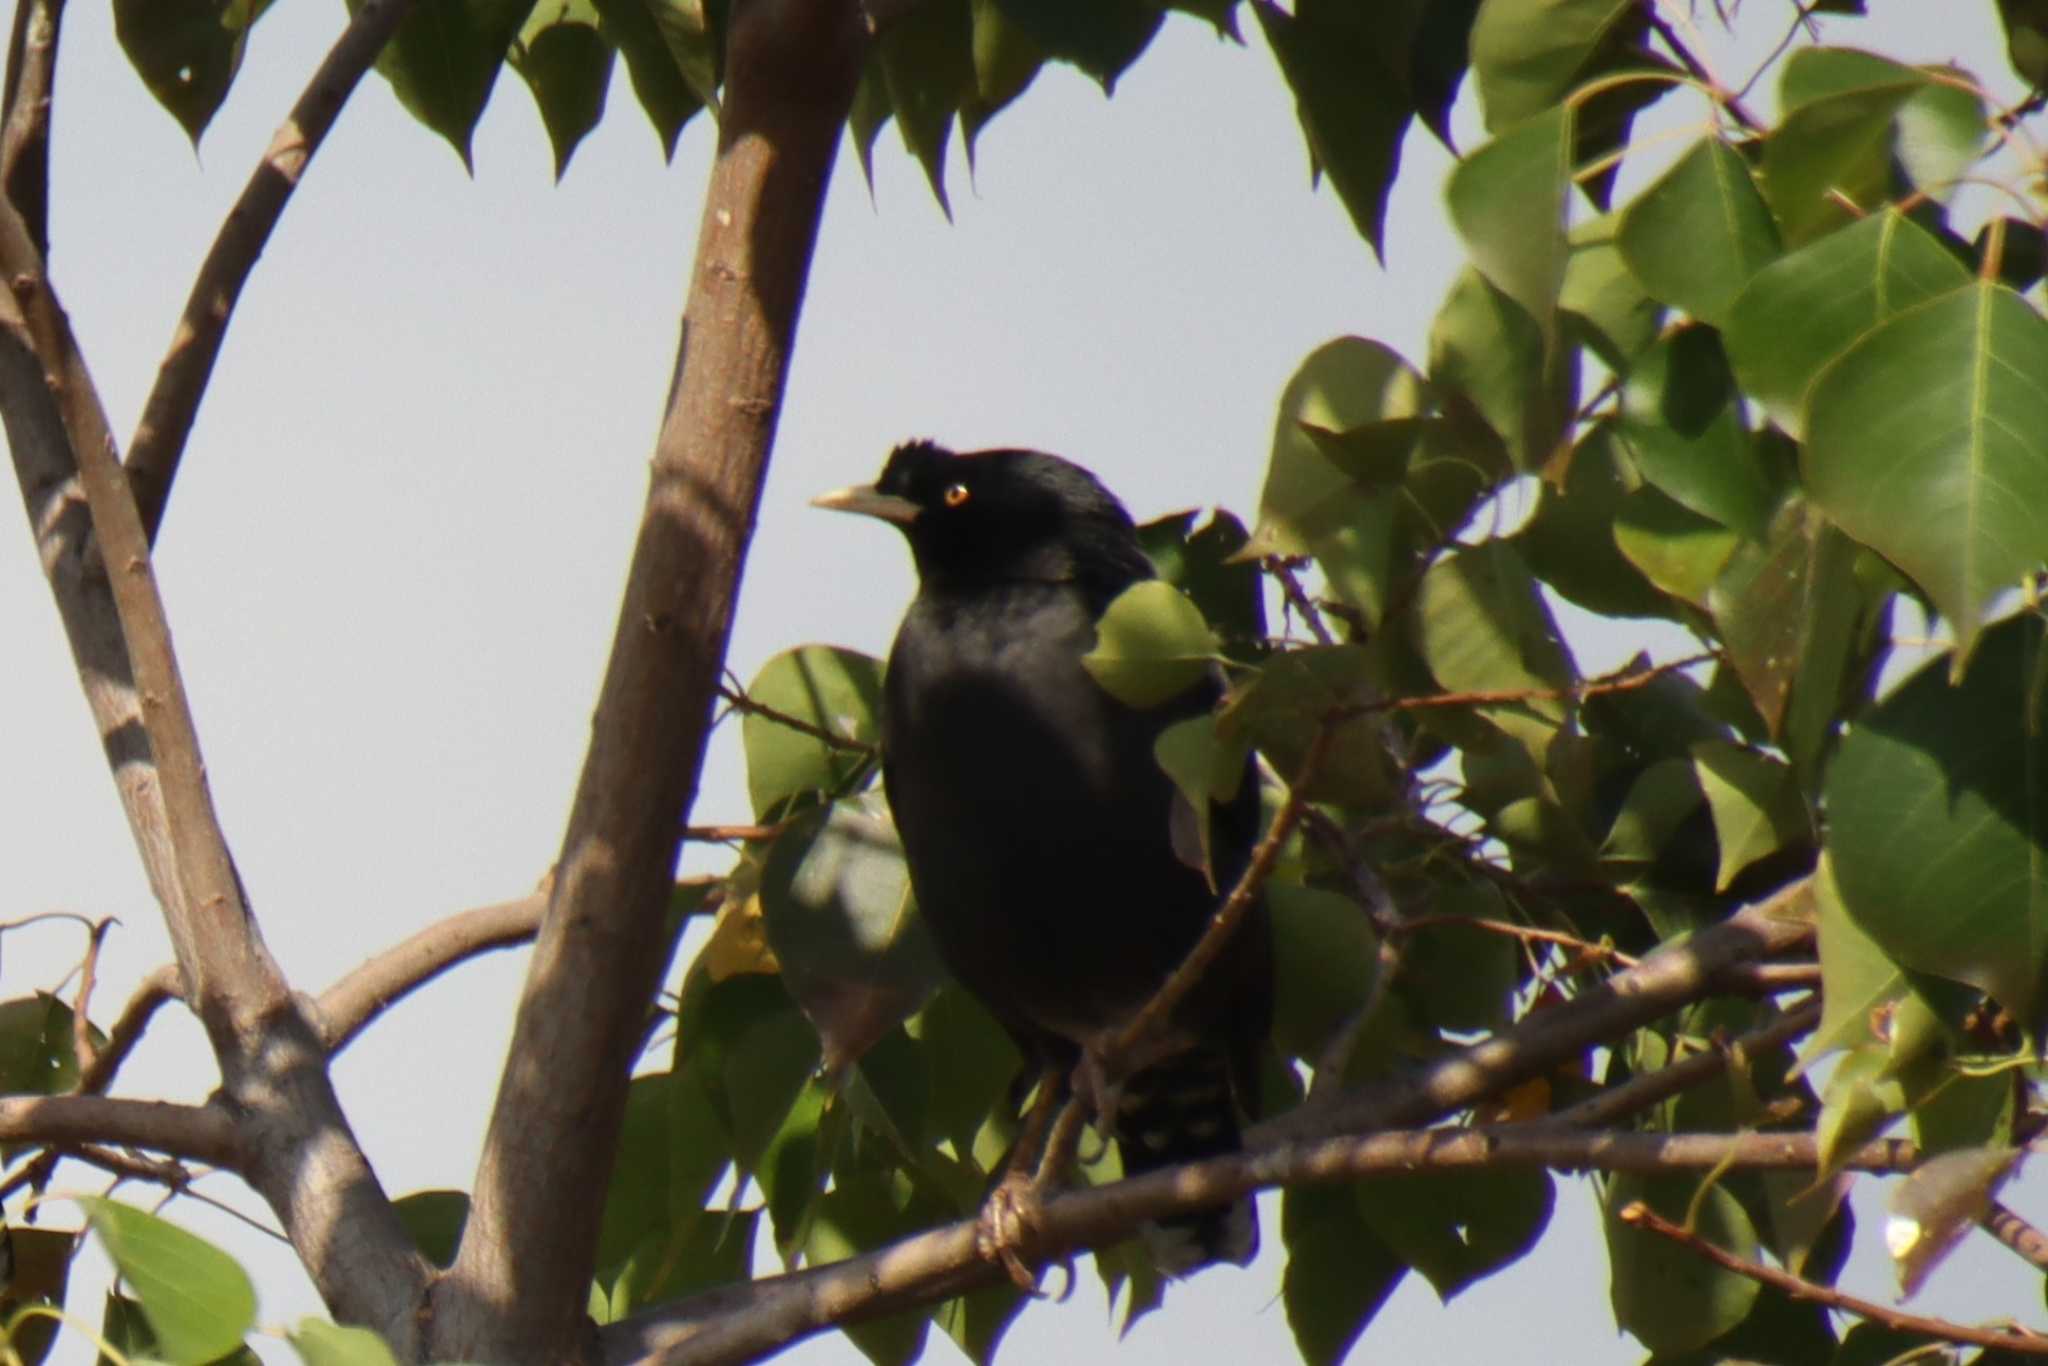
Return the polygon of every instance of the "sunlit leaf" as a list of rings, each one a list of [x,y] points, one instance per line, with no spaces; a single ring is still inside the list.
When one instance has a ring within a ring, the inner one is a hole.
[[[254,1323],[256,1305],[254,1288],[240,1264],[210,1243],[158,1217],[108,1199],[78,1195],[92,1227],[122,1277],[139,1302],[163,1357],[177,1366],[210,1362],[238,1348]]]

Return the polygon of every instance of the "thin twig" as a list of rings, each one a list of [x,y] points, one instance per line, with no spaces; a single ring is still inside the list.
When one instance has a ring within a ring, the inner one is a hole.
[[[1611,1125],[1721,1075],[1738,1058],[1759,1056],[1811,1031],[1820,1021],[1820,1005],[1810,1000],[1768,1024],[1725,1044],[1717,1044],[1705,1051],[1659,1069],[1639,1075],[1535,1122],[1569,1127],[1596,1128]]]
[[[97,960],[106,933],[117,920],[109,915],[91,926],[87,947],[80,968],[80,982],[72,1014],[72,1028],[75,1059],[81,1075],[91,1070],[97,1061],[99,1051],[94,1041],[89,1014],[90,999],[95,985]]]
[[[1719,659],[1718,652],[1708,651],[1638,670],[1628,668],[1569,687],[1549,689],[1486,690],[1381,699],[1338,711],[1337,718],[1383,711],[1405,711],[1441,707],[1503,705],[1545,700],[1584,701],[1588,698],[1638,689],[1668,674]]]
[[[63,0],[18,0],[9,48],[4,97],[0,112],[0,188],[19,214],[39,255],[48,256],[49,134]]]
[[[772,824],[743,824],[696,826],[684,826],[683,840],[704,843],[728,843],[773,840],[789,827],[786,821]]]
[[[1394,929],[1395,934],[1406,935],[1420,930],[1451,925],[1464,926],[1517,939],[1525,943],[1546,943],[1569,948],[1591,961],[1617,963],[1625,967],[1635,967],[1640,960],[1605,943],[1596,943],[1568,933],[1522,925],[1478,915],[1447,913],[1430,913],[1401,922]]]
[[[131,443],[127,469],[145,534],[152,543],[160,528],[172,483],[239,296],[306,168],[351,93],[411,8],[414,0],[363,0],[276,133],[216,236],[202,264]]]
[[[733,711],[760,717],[818,740],[836,751],[870,756],[876,751],[874,745],[837,734],[803,719],[754,700],[740,689],[721,683],[717,694]]]
[[[1654,1],[1649,7],[1648,21],[1687,72],[1707,88],[1713,101],[1723,107],[1749,132],[1760,135],[1766,131],[1765,125],[1746,109],[1739,95],[1722,84],[1683,40],[1660,11],[1662,6]]]
[[[1714,1265],[1775,1289],[1788,1296],[1862,1317],[1902,1332],[1922,1334],[1952,1342],[2005,1350],[2031,1356],[2048,1356],[2048,1336],[2025,1332],[1989,1330],[1900,1311],[1814,1282],[1794,1274],[1733,1255],[1696,1234],[1664,1218],[1639,1201],[1622,1208],[1618,1218],[1676,1242]]]
[[[181,974],[175,962],[158,966],[143,978],[108,1032],[107,1041],[89,1065],[82,1066],[76,1090],[82,1094],[97,1094],[105,1091],[122,1063],[139,1040],[157,1009],[168,1001],[181,998],[183,993]]]
[[[1294,562],[1286,558],[1275,556],[1265,561],[1265,569],[1279,582],[1285,600],[1290,609],[1299,615],[1319,644],[1326,647],[1334,645],[1335,640],[1316,605],[1302,587],[1296,575]]]
[[[1301,818],[1307,791],[1318,775],[1332,745],[1335,726],[1328,723],[1319,726],[1308,747],[1286,799],[1234,886],[1213,914],[1203,934],[1176,969],[1137,1013],[1119,1030],[1106,1051],[1107,1070],[1113,1078],[1126,1066],[1135,1047],[1163,1022],[1220,955],[1260,893]]]

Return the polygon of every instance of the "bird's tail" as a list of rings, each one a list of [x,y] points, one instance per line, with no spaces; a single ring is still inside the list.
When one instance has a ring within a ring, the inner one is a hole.
[[[1233,1095],[1228,1062],[1220,1052],[1198,1050],[1165,1059],[1127,1078],[1117,1100],[1117,1132],[1126,1176],[1241,1150],[1239,1110]],[[1248,1265],[1257,1252],[1259,1238],[1256,1211],[1250,1196],[1234,1202],[1201,1209],[1145,1224],[1140,1232],[1160,1272],[1179,1277],[1219,1260]]]

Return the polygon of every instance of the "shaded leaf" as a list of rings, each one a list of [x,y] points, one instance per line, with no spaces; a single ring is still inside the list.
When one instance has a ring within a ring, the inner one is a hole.
[[[1355,1188],[1365,1221],[1397,1255],[1425,1276],[1446,1303],[1467,1286],[1521,1259],[1536,1243],[1548,1225],[1554,1202],[1554,1188],[1550,1173],[1540,1170],[1502,1168],[1453,1173],[1417,1174],[1400,1179],[1363,1183]]]
[[[789,990],[818,1029],[826,1071],[834,1073],[859,1056],[880,1036],[918,1008],[942,980],[942,970],[912,901],[907,867],[883,796],[872,792],[802,814],[771,845],[761,875],[759,893],[767,932]]]
[[[1359,1200],[1371,1198],[1369,1189],[1357,1194],[1343,1186],[1289,1187],[1282,1195],[1282,1233],[1288,1252],[1281,1291],[1288,1321],[1305,1366],[1335,1366],[1347,1353],[1408,1268],[1371,1230],[1360,1213]]]
[[[655,13],[662,8],[665,0],[592,0],[601,20],[600,33],[624,59],[633,91],[662,143],[665,158],[672,159],[682,128],[704,105],[666,37]]]
[[[593,0],[539,0],[512,49],[511,61],[533,94],[553,149],[556,179],[560,180],[578,143],[602,118],[615,50],[600,32],[599,13]]]
[[[878,46],[879,64],[887,94],[906,145],[923,167],[935,197],[949,219],[951,212],[944,181],[946,151],[953,122],[963,103],[976,92],[976,78],[973,53],[973,24],[966,0],[926,0],[903,13],[882,33]]]
[[[175,117],[195,144],[226,96],[239,68],[250,29],[268,6],[269,0],[115,0],[113,7],[116,34],[125,54],[153,96]]]
[[[1314,1064],[1330,1039],[1362,1005],[1376,972],[1378,941],[1365,908],[1342,894],[1303,886],[1271,884],[1265,894],[1271,916],[1274,964],[1274,1040],[1287,1055]]]
[[[306,1318],[290,1334],[292,1343],[307,1366],[396,1366],[395,1358],[381,1337],[366,1328],[339,1325],[328,1321]]]
[[[1099,81],[1107,92],[1113,88],[1116,79],[1148,46],[1164,18],[1161,7],[1139,0],[999,0],[1007,15],[1052,57],[1071,63]]]
[[[1570,111],[1559,105],[1500,132],[1493,140],[1470,153],[1453,170],[1445,190],[1451,217],[1477,268],[1535,319],[1546,338],[1551,335],[1568,253],[1566,211],[1572,144]]]
[[[471,136],[514,40],[535,0],[418,0],[376,62],[406,110],[453,146],[469,169]],[[348,0],[352,16],[363,0]]]
[[[1694,744],[1692,754],[1702,789],[1712,814],[1720,857],[1713,890],[1725,891],[1738,873],[1755,861],[1811,837],[1806,809],[1790,767],[1778,760],[1729,742],[1709,741]]]
[[[1964,981],[1993,995],[2030,1029],[2040,1018],[2042,970],[2048,963],[2048,871],[2039,852],[2048,846],[2048,671],[2042,618],[2027,613],[1984,632],[1978,661],[1960,685],[1948,684],[1940,660],[1922,668],[1850,729],[1828,771],[1824,796],[1835,875],[1849,914],[1898,964]]]
[[[1611,1270],[1611,1295],[1617,1323],[1658,1353],[1678,1353],[1705,1344],[1742,1322],[1756,1303],[1758,1283],[1712,1264],[1675,1242],[1618,1218],[1620,1211],[1639,1199],[1668,1220],[1683,1224],[1700,1182],[1692,1173],[1651,1177],[1621,1172],[1608,1182],[1605,1226]],[[1754,1230],[1740,1203],[1724,1188],[1715,1186],[1700,1201],[1692,1232],[1737,1257],[1753,1261],[1758,1247]]]
[[[1951,1249],[1987,1213],[1994,1192],[2010,1174],[2020,1155],[2010,1148],[1976,1149],[1947,1152],[1924,1162],[1894,1187],[1890,1195],[1885,1241],[1899,1275],[1902,1296],[1912,1296]]]

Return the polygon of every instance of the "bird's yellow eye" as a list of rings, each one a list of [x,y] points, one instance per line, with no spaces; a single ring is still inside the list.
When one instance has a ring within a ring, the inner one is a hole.
[[[969,488],[964,483],[955,483],[946,488],[942,495],[943,504],[949,508],[957,508],[968,502],[971,496]]]

